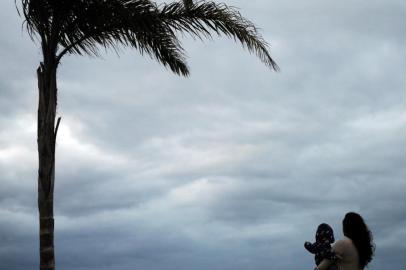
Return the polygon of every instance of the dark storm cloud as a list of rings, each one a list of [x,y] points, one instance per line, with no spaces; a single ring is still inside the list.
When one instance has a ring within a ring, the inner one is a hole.
[[[192,74],[188,79],[177,77],[147,58],[141,58],[137,52],[123,49],[118,57],[113,53],[104,54],[102,59],[71,56],[63,60],[59,72],[59,114],[62,118],[57,145],[57,176],[55,199],[57,264],[63,269],[234,269],[287,269],[313,267],[313,259],[302,247],[304,241],[312,241],[318,223],[327,222],[333,226],[337,238],[341,237],[341,220],[346,211],[360,211],[372,229],[377,247],[377,254],[370,269],[403,269],[406,236],[404,211],[406,207],[404,196],[405,184],[406,110],[405,78],[402,71],[405,64],[404,31],[405,4],[401,1],[305,1],[250,1],[230,0],[225,3],[237,7],[260,27],[282,69],[281,73],[273,74],[254,57],[229,40],[220,38],[204,43],[184,38]],[[41,55],[22,28],[12,2],[1,2],[0,47],[0,182],[0,255],[1,269],[30,269],[37,266],[36,166],[35,115],[37,98],[35,70]]]

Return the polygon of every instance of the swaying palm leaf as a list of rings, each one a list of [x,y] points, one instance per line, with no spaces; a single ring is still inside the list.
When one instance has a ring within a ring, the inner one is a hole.
[[[98,45],[115,48],[120,44],[133,47],[139,50],[141,54],[145,53],[154,57],[177,74],[188,75],[188,69],[185,62],[183,49],[173,31],[159,19],[157,7],[149,1],[143,0],[134,0],[130,1],[116,0],[33,0],[24,2],[23,9],[30,35],[39,34],[43,42],[55,42],[49,45],[56,51],[60,45],[62,48],[57,57],[58,62],[65,53],[88,54],[98,55]]]
[[[223,34],[237,40],[251,52],[255,52],[263,62],[274,69],[278,68],[268,51],[268,45],[262,38],[253,24],[241,16],[239,12],[223,4],[201,1],[194,3],[190,0],[186,0],[158,6],[153,2],[148,0],[23,0],[23,12],[25,16],[28,30],[31,35],[39,34],[45,47],[54,49],[55,54],[61,48],[57,56],[58,62],[65,53],[98,55],[99,46],[116,48],[119,44],[136,48],[140,53],[152,56],[176,73],[187,76],[189,72],[185,59],[184,51],[176,34],[177,32],[188,33],[199,38],[211,37],[212,33],[219,35]]]
[[[268,52],[268,44],[260,35],[256,27],[253,23],[246,19],[235,9],[223,4],[219,4],[212,2],[199,1],[195,3],[184,0],[184,4],[179,2],[163,5],[160,15],[166,24],[172,28],[182,32],[186,32],[200,38],[210,38],[212,32],[218,35],[224,34],[225,35],[239,41],[242,45],[247,47],[250,52],[254,52],[265,64],[270,66],[274,69],[279,70],[277,65]]]

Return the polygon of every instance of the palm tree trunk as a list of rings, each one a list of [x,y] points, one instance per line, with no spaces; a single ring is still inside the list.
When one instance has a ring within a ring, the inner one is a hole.
[[[57,87],[56,82],[56,65],[49,61],[44,61],[37,70],[39,95],[38,116],[37,139],[39,159],[38,182],[38,194],[40,249],[40,270],[55,270],[54,242],[54,224],[53,201],[55,170],[55,151],[56,131],[54,127],[55,124]]]

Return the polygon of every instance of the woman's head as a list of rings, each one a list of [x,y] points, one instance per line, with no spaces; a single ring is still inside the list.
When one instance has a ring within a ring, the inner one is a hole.
[[[362,269],[371,261],[374,251],[374,247],[372,235],[370,231],[364,221],[362,217],[358,214],[353,212],[350,212],[345,215],[343,222],[343,232],[345,236],[351,239],[356,247],[359,254],[359,263]]]

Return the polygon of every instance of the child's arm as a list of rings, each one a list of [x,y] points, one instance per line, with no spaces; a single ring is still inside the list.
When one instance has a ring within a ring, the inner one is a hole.
[[[317,270],[326,270],[330,267],[329,266],[333,264],[333,261],[327,259],[323,259],[323,261],[314,269]]]
[[[315,254],[319,252],[320,251],[320,247],[318,243],[317,242],[313,243],[313,244],[309,242],[305,242],[304,246],[310,253]]]

